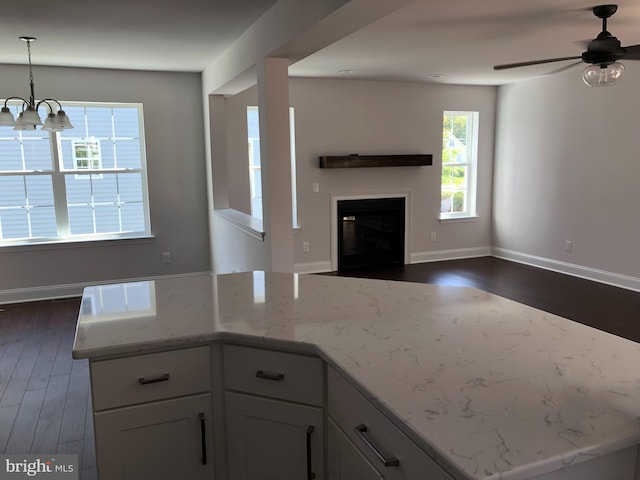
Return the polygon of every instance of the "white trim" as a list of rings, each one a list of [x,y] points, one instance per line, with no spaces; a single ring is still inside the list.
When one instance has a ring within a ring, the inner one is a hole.
[[[486,246],[484,247],[480,247],[456,249],[412,253],[410,263],[425,263],[439,261],[491,256],[491,246]]]
[[[95,281],[72,284],[55,285],[14,289],[0,290],[0,305],[4,304],[26,302],[48,300],[82,296],[84,288],[91,286],[152,280],[158,280],[164,278],[188,277],[211,272],[194,272],[192,273],[154,276],[149,277],[126,279],[118,279],[103,281]]]
[[[242,212],[232,209],[218,209],[213,212],[217,217],[223,219],[233,226],[237,229],[259,240],[264,241],[265,233],[263,229],[263,223],[262,219],[257,218]]]
[[[514,251],[493,246],[491,254],[496,257],[561,273],[618,287],[636,291],[640,291],[640,278],[615,273],[575,264]]]
[[[330,225],[331,245],[331,271],[338,271],[338,241],[337,237],[338,233],[337,224],[337,202],[341,200],[379,199],[384,198],[404,198],[405,202],[405,223],[404,256],[404,264],[409,263],[409,257],[410,247],[409,243],[410,233],[410,224],[411,191],[396,193],[374,193],[352,194],[342,194],[338,195],[332,193],[330,198],[331,204],[331,221]]]
[[[332,272],[331,261],[320,261],[322,262],[317,262],[299,263],[294,265],[294,272],[304,274],[317,273]]]

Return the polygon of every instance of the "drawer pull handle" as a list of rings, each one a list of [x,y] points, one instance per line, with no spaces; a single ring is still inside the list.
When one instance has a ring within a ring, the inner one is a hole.
[[[279,381],[284,380],[285,376],[283,373],[274,373],[266,372],[262,370],[257,370],[256,373],[256,377],[259,378],[275,381]]]
[[[163,374],[158,376],[146,378],[144,377],[139,377],[138,380],[139,384],[144,385],[161,382],[168,381],[170,377],[170,373],[165,373]]]
[[[354,432],[365,444],[375,455],[382,463],[386,467],[395,467],[399,466],[399,461],[396,457],[392,456],[391,458],[387,459],[380,451],[364,434],[369,430],[365,424],[362,424],[354,427]]]
[[[201,434],[201,449],[202,455],[201,459],[202,465],[207,465],[206,437],[205,424],[205,416],[204,412],[200,412],[199,415]]]
[[[312,470],[312,457],[311,438],[311,434],[315,431],[315,427],[313,425],[309,425],[306,431],[306,441],[307,463],[307,480],[311,480],[315,479],[316,475]]]

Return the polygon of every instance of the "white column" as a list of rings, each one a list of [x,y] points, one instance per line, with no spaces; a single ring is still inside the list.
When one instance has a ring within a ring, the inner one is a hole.
[[[263,205],[263,223],[266,234],[265,240],[271,256],[271,271],[293,272],[294,267],[292,213],[291,169],[290,158],[289,93],[288,76],[288,60],[284,58],[274,58],[266,57],[257,64],[258,98],[260,130],[260,141]]]

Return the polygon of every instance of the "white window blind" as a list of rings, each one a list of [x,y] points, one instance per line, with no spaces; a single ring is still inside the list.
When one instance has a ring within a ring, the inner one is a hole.
[[[55,241],[72,241],[149,236],[150,231],[142,109],[140,104],[77,104],[65,102],[65,111],[75,128],[61,132],[31,131],[16,131],[8,127],[0,127],[0,245],[28,244]],[[14,115],[20,107],[13,105]]]

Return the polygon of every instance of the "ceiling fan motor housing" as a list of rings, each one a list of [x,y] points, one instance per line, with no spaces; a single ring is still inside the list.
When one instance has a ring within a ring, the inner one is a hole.
[[[599,34],[597,38],[591,41],[588,45],[587,51],[582,54],[582,59],[585,63],[594,64],[607,65],[615,62],[623,58],[627,51],[621,46],[621,42],[607,31],[604,31]]]
[[[592,10],[595,16],[602,19],[602,31],[597,37],[588,44],[587,51],[582,54],[582,60],[586,63],[601,65],[605,67],[619,60],[625,56],[626,51],[621,45],[620,41],[607,30],[607,19],[617,12],[617,5],[613,4],[595,6]]]

